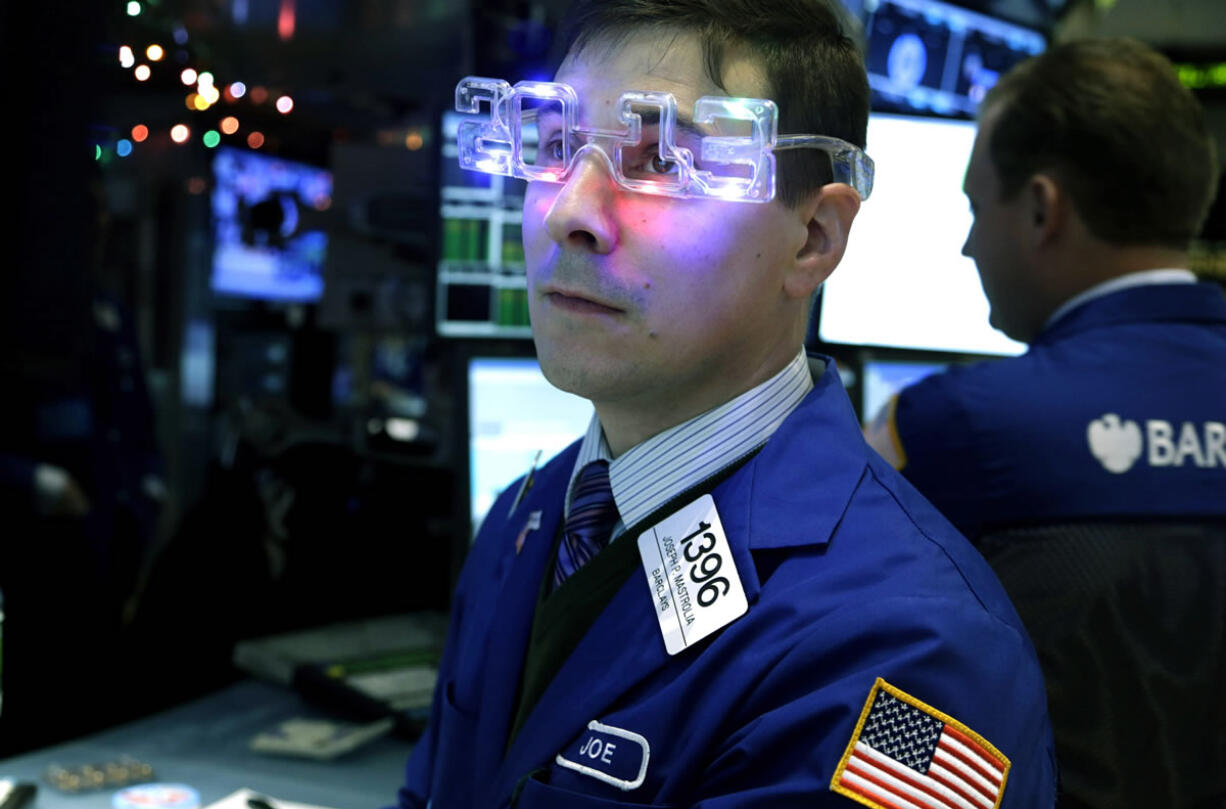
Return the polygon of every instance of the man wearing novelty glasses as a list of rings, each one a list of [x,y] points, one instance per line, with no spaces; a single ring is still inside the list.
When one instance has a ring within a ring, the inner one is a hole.
[[[585,437],[504,491],[485,518],[460,579],[430,722],[408,765],[401,807],[827,806],[1042,807],[1053,805],[1055,775],[1040,671],[1027,637],[996,579],[968,543],[865,444],[832,360],[803,351],[810,299],[840,261],[858,207],[871,190],[872,164],[862,152],[869,95],[863,61],[834,8],[820,0],[580,0],[570,9],[566,57],[552,83],[467,78],[457,86],[457,109],[473,114],[458,132],[463,167],[528,179],[523,224],[531,319],[539,360],[552,384],[592,400],[596,412]]]

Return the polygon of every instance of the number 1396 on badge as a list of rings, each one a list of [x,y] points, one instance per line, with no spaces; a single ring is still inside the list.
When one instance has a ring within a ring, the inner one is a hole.
[[[664,641],[669,654],[674,655],[735,620],[747,611],[747,600],[713,498],[708,493],[642,533],[638,539],[638,546]]]

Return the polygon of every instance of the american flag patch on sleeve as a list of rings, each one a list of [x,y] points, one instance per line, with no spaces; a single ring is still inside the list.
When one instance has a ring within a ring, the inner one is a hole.
[[[831,789],[873,809],[998,809],[1003,795],[1011,762],[982,737],[958,721],[878,678],[873,686],[846,751],[832,779]]]

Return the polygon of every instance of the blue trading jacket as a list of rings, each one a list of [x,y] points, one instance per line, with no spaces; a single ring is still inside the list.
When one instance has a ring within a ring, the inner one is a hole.
[[[1032,647],[998,582],[974,549],[865,443],[833,364],[828,363],[814,390],[756,455],[712,491],[749,604],[748,612],[712,636],[670,658],[666,651],[646,575],[637,568],[591,626],[508,745],[508,737],[541,578],[549,568],[577,443],[538,471],[534,484],[512,511],[519,482],[508,488],[485,519],[459,581],[430,722],[409,761],[399,806],[441,809],[520,807],[716,806],[723,807],[855,806],[851,798],[832,790],[878,677],[977,735],[1010,762],[1000,806],[1033,809],[1054,803],[1055,771],[1041,675]]]
[[[907,477],[971,540],[994,528],[1099,518],[1226,517],[1226,300],[1219,285],[1203,283],[1145,286],[1122,290],[1085,303],[1043,331],[1023,356],[965,366],[926,379],[900,393],[894,417]]]

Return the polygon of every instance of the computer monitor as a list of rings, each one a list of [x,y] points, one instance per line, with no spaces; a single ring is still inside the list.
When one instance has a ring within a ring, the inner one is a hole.
[[[323,290],[323,269],[328,241],[321,214],[331,206],[332,178],[327,169],[247,150],[220,145],[216,150],[212,165],[215,183],[211,198],[212,223],[214,237],[211,286],[216,294],[271,301],[313,302],[319,299]]]
[[[861,420],[866,423],[875,417],[892,396],[904,388],[948,367],[949,363],[935,360],[886,359],[872,358],[864,362],[861,375]]]
[[[436,326],[439,336],[462,338],[517,338],[523,340],[531,337],[522,238],[522,207],[526,182],[459,168],[457,139],[459,123],[470,117],[453,111],[444,111],[440,120],[440,232],[436,290]]]
[[[844,258],[823,287],[818,315],[817,338],[824,343],[877,346],[986,355],[1017,355],[1026,348],[988,325],[989,308],[973,261],[960,253],[973,219],[961,186],[975,135],[975,124],[964,120],[872,113],[868,122],[867,151],[877,165],[873,192],[854,220]]]
[[[874,109],[931,112],[943,115],[973,115],[982,99],[1004,72],[1020,61],[1045,49],[1047,39],[1037,30],[936,0],[874,0],[864,2],[864,19],[867,43],[866,62]]]
[[[588,400],[553,387],[545,378],[536,359],[527,357],[473,356],[468,361],[469,492],[473,534],[498,495],[510,484],[530,470],[539,450],[541,464],[585,434],[594,410]]]

